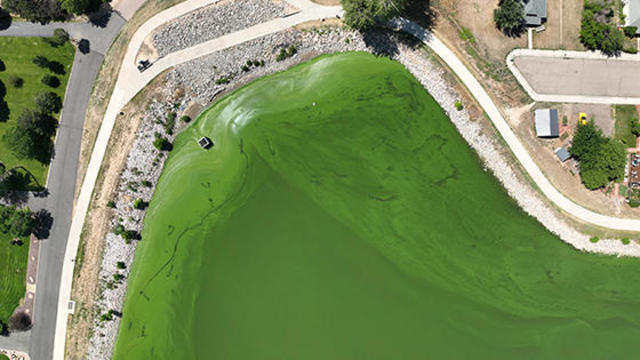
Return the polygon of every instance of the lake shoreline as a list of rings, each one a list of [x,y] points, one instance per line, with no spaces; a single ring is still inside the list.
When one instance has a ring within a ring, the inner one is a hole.
[[[483,134],[480,124],[471,120],[466,110],[457,111],[454,104],[460,98],[444,79],[445,72],[426,58],[422,49],[413,47],[399,40],[397,35],[387,36],[373,47],[367,45],[360,34],[342,29],[324,29],[320,32],[308,32],[291,30],[229,49],[207,58],[199,59],[179,66],[168,73],[166,86],[162,90],[162,100],[152,100],[146,115],[139,128],[115,197],[116,207],[113,212],[110,225],[114,228],[120,218],[125,227],[138,232],[142,230],[144,211],[132,208],[131,203],[135,198],[150,201],[167,156],[159,156],[151,144],[154,132],[163,132],[163,126],[153,120],[163,117],[172,110],[176,90],[184,87],[186,94],[179,99],[179,109],[187,108],[194,102],[201,108],[219,100],[223,96],[256,79],[285,69],[323,54],[348,51],[359,51],[378,52],[385,46],[395,45],[396,49],[392,58],[404,65],[438,103],[462,136],[479,157],[484,166],[491,171],[507,192],[526,213],[534,217],[547,229],[575,248],[585,251],[618,256],[640,256],[640,245],[624,245],[618,240],[601,240],[597,243],[591,243],[588,236],[579,232],[557,216],[544,202],[530,185],[520,180],[506,157],[498,150],[503,146],[495,139]],[[116,315],[112,321],[100,321],[100,316],[111,310],[121,311],[125,297],[130,266],[133,262],[136,248],[135,243],[127,244],[118,236],[110,232],[106,236],[100,276],[102,290],[88,356],[93,359],[107,359],[111,357],[121,319]],[[282,41],[291,43],[297,41],[303,43],[294,57],[281,62],[270,62],[265,66],[254,69],[251,74],[242,74],[224,86],[213,86],[215,79],[202,79],[202,75],[212,62],[223,68],[227,66],[231,69],[239,67],[248,56],[258,59],[264,57]],[[129,184],[142,180],[151,181],[152,187],[139,186],[134,192]],[[126,277],[113,287],[112,276],[117,273]],[[125,262],[126,269],[118,269],[117,261]],[[173,140],[180,132],[178,128],[168,140]],[[227,58],[226,62],[219,61],[222,57]]]

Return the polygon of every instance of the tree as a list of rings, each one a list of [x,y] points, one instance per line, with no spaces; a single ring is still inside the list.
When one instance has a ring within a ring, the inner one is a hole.
[[[22,160],[35,158],[38,154],[39,147],[35,138],[28,133],[22,130],[17,126],[13,126],[8,129],[3,136],[3,141],[5,142],[16,158]]]
[[[53,20],[63,20],[65,17],[65,13],[57,0],[2,0],[2,6],[11,12],[31,22],[37,22],[43,24],[47,23]]]
[[[366,30],[374,24],[377,18],[383,20],[401,12],[406,5],[405,0],[342,0],[342,4],[345,12],[344,19],[345,24],[357,30],[363,31]]]
[[[92,3],[88,0],[61,0],[60,3],[61,7],[69,13],[78,15],[86,13]]]
[[[524,14],[524,6],[520,0],[500,0],[498,8],[494,10],[494,21],[498,29],[508,36],[518,36],[523,32],[525,27]]]
[[[43,91],[38,94],[34,99],[38,112],[45,114],[58,113],[62,107],[62,99],[56,94],[50,91]]]
[[[626,163],[626,154],[624,146],[616,140],[603,136],[602,132],[592,122],[579,126],[573,139],[572,145],[569,150],[574,157],[580,161],[580,172],[583,184],[589,189],[597,189],[602,187],[611,181],[618,179],[624,176],[624,170]]]
[[[32,59],[32,63],[33,63],[39,67],[42,68],[48,68],[49,66],[49,61],[46,57],[39,55]]]
[[[624,35],[612,21],[613,11],[600,3],[585,1],[584,9],[582,15],[580,35],[580,39],[584,46],[590,50],[600,50],[605,54],[610,56],[619,54],[623,48],[624,42]]]
[[[18,127],[22,130],[35,136],[46,138],[50,137],[55,133],[56,122],[54,118],[49,115],[49,114],[29,109],[25,109],[17,119]]]
[[[50,40],[50,43],[55,46],[61,46],[65,44],[69,39],[70,38],[68,32],[61,28],[56,28],[54,31],[53,35]]]
[[[28,236],[33,231],[35,224],[35,220],[32,211],[28,208],[19,209],[14,206],[8,206],[0,205],[0,232],[8,234],[13,237],[19,237]]]
[[[41,82],[46,85],[53,88],[57,88],[60,84],[60,80],[55,76],[49,75],[45,75],[41,78]]]

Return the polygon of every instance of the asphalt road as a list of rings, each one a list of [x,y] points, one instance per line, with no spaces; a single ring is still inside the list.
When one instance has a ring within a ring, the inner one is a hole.
[[[64,101],[62,113],[54,148],[54,153],[47,182],[48,195],[45,199],[31,196],[28,203],[34,211],[44,208],[50,212],[53,222],[48,238],[41,242],[33,327],[30,332],[13,334],[8,337],[0,337],[0,347],[28,352],[33,360],[44,360],[52,358],[60,281],[64,254],[71,224],[75,188],[83,126],[88,103],[94,81],[103,59],[104,54],[125,23],[125,19],[113,12],[105,21],[101,27],[86,23],[72,23],[41,25],[29,23],[15,23],[5,31],[0,31],[0,36],[50,36],[55,28],[65,28],[74,40],[89,39],[89,52],[85,54],[79,51],[76,52]]]

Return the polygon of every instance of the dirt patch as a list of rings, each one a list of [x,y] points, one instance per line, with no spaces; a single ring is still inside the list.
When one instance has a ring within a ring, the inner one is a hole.
[[[529,104],[531,100],[508,69],[506,65],[506,56],[512,49],[526,47],[527,42],[526,34],[516,38],[507,37],[497,30],[493,21],[493,11],[497,6],[498,0],[488,2],[481,0],[443,0],[433,3],[432,9],[435,13],[435,21],[434,32],[461,59],[494,98],[499,99],[498,103],[514,108]]]
[[[533,44],[535,48],[577,50],[585,50],[579,40],[579,36],[581,16],[583,5],[583,0],[557,0],[547,2],[547,10],[548,16],[544,31],[538,33],[534,32]]]
[[[153,62],[159,58],[159,55],[157,49],[154,45],[151,36],[147,36],[141,45],[141,46],[135,60],[136,64],[141,60],[148,60]]]
[[[328,18],[330,19],[318,20],[314,20],[302,23],[292,27],[297,30],[316,30],[321,29],[324,27],[342,27],[343,25],[342,20],[334,18]]]
[[[102,256],[104,236],[108,230],[109,208],[105,207],[110,195],[117,184],[119,173],[128,152],[127,148],[133,140],[140,119],[134,118],[135,108],[127,118],[117,120],[110,142],[110,151],[104,162],[88,215],[77,256],[72,293],[72,298],[76,303],[76,312],[71,318],[68,328],[65,354],[67,359],[85,359],[91,334],[92,322],[96,314],[94,305],[98,292],[98,273]],[[76,185],[76,198],[79,193],[91,152],[119,71],[129,40],[138,27],[155,14],[182,1],[180,0],[170,0],[161,2],[146,2],[124,27],[107,53],[94,85],[89,103],[83,131],[79,167]]]

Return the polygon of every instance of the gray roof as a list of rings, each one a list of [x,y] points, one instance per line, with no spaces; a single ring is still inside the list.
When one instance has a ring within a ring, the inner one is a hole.
[[[540,109],[535,111],[535,123],[536,135],[539,137],[559,137],[559,131],[558,114],[557,109]]]
[[[627,25],[631,26],[635,26],[639,28],[638,32],[636,33],[640,33],[640,0],[627,0],[628,4],[629,11],[629,15],[627,18]]]
[[[522,0],[524,5],[524,9],[525,19],[526,24],[530,26],[537,26],[542,24],[546,20],[547,16],[547,0]]]
[[[568,160],[571,156],[571,155],[568,150],[564,147],[559,147],[555,152],[555,153],[562,163]]]

